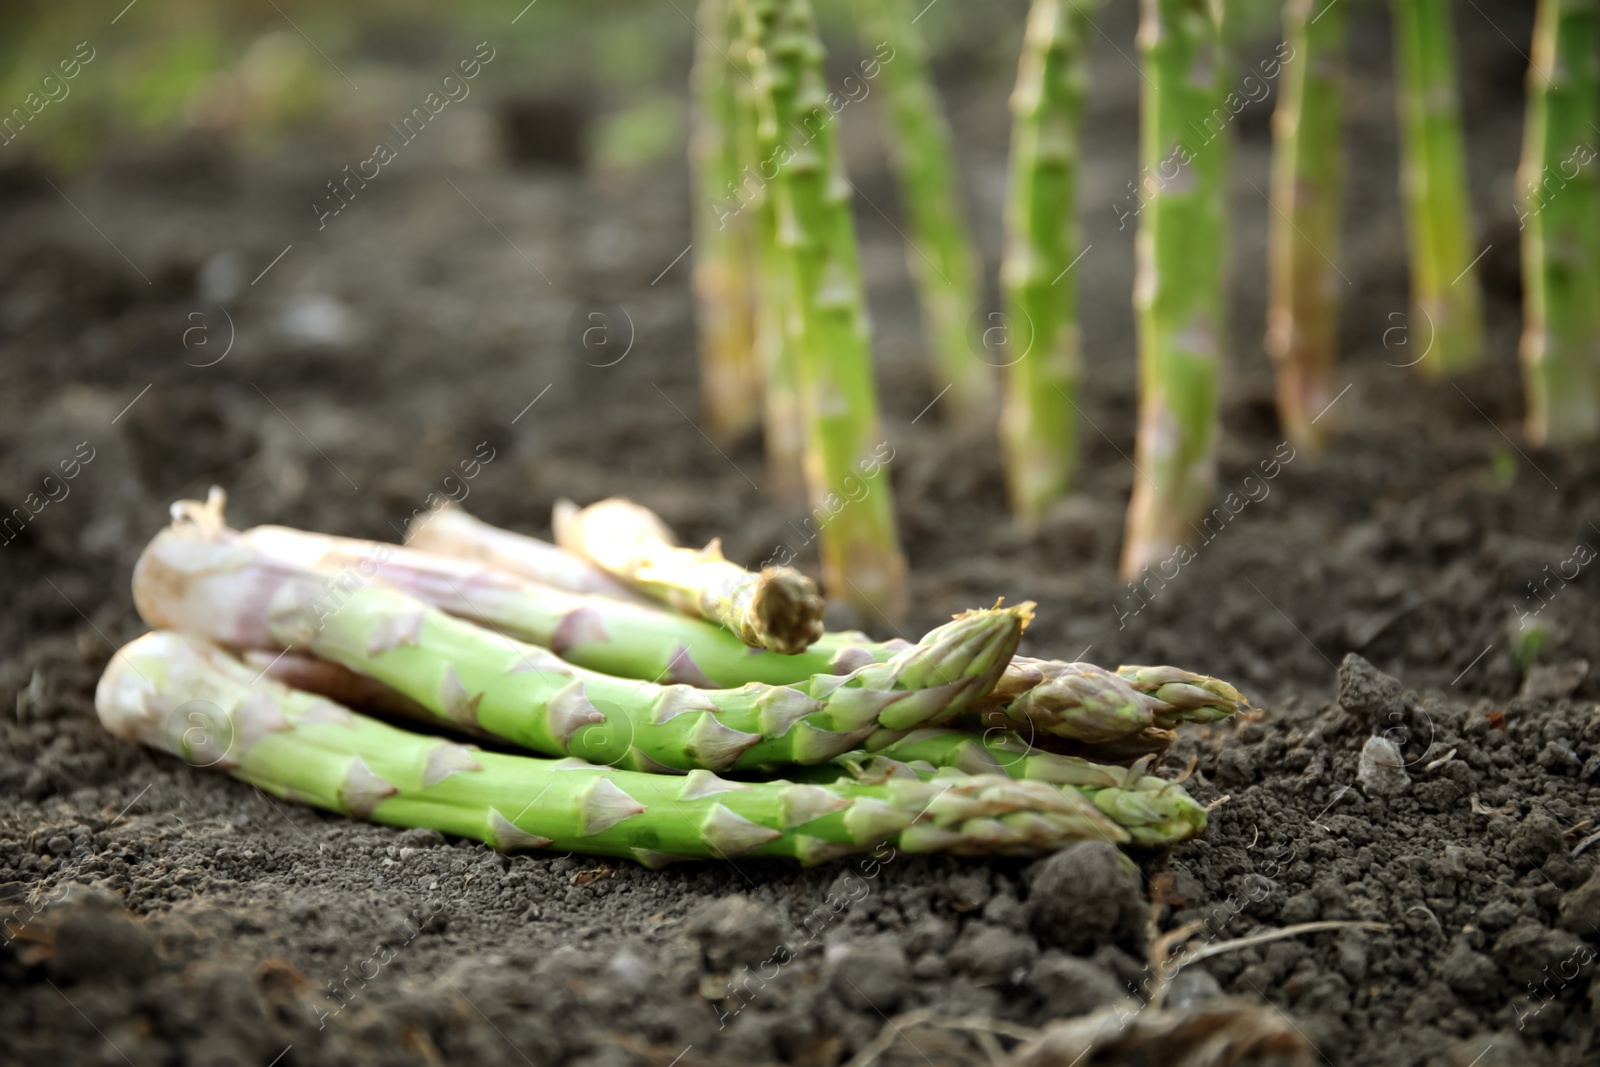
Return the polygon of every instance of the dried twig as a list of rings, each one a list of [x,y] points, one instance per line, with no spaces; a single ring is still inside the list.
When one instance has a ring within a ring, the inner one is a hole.
[[[892,1047],[909,1029],[926,1026],[972,1034],[992,1063],[1003,1063],[1007,1060],[997,1040],[998,1035],[1020,1042],[1035,1041],[1040,1032],[1032,1028],[984,1016],[945,1017],[930,1009],[920,1009],[887,1019],[878,1036],[865,1046],[847,1063],[845,1067],[868,1067]],[[998,1051],[1000,1059],[994,1058]]]

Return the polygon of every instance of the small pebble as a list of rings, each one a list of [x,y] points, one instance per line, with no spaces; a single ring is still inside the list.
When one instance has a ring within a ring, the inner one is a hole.
[[[1401,795],[1410,788],[1411,782],[1398,749],[1390,740],[1380,735],[1368,738],[1361,751],[1357,774],[1357,783],[1367,796],[1393,797]]]
[[[1138,942],[1142,936],[1145,907],[1142,880],[1136,867],[1109,841],[1078,842],[1041,863],[1029,897],[1033,931],[1041,942],[1073,952],[1091,951],[1102,945],[1121,941]]]
[[[906,991],[908,967],[907,958],[897,939],[886,936],[830,946],[826,954],[830,988],[844,1003],[891,1013],[900,1005]]]
[[[1040,957],[1029,971],[1025,984],[1038,996],[1050,1018],[1070,1017],[1084,1014],[1123,998],[1129,994],[1109,971],[1087,960],[1052,950]]]
[[[1561,925],[1569,931],[1592,942],[1600,941],[1600,870],[1595,870],[1584,883],[1568,892],[1562,897],[1559,907]]]
[[[1404,690],[1399,680],[1379,670],[1359,654],[1349,653],[1342,660],[1338,674],[1338,703],[1346,710],[1371,722],[1384,722],[1390,714],[1402,711],[1404,704]]]

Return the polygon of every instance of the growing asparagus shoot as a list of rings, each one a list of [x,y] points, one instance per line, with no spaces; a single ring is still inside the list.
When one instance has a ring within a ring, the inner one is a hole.
[[[654,513],[622,498],[612,498],[582,509],[562,500],[555,508],[553,523],[557,543],[566,551],[582,557],[641,592],[688,615],[723,625],[750,647],[792,654],[801,652],[822,635],[825,605],[812,580],[790,567],[767,567],[757,575],[724,559],[718,539],[700,551],[678,547],[675,536]]]
[[[785,325],[794,300],[784,253],[778,248],[776,195],[770,179],[777,165],[777,146],[760,126],[757,84],[783,100],[793,95],[793,85],[772,75],[758,47],[760,25],[769,28],[777,13],[771,0],[760,0],[754,9],[746,11],[745,0],[731,0],[735,20],[733,58],[744,74],[734,86],[738,111],[738,149],[741,157],[740,180],[735,191],[744,211],[750,212],[756,264],[755,343],[759,365],[764,373],[764,439],[768,478],[775,492],[798,501],[806,498],[804,463],[805,433],[791,342]]]
[[[1026,345],[1021,354],[1012,353],[1000,426],[1013,513],[1027,526],[1036,526],[1045,509],[1066,494],[1077,463],[1077,401],[1081,363],[1072,262],[1080,253],[1074,210],[1083,101],[1087,79],[1085,47],[1091,19],[1076,0],[1033,0],[1028,17],[1017,83],[1011,98],[1013,125],[1005,217],[1006,241],[1001,279],[1015,345]]]
[[[951,407],[959,420],[971,423],[990,417],[995,387],[988,367],[973,356],[967,341],[967,320],[979,302],[978,263],[965,221],[950,131],[929,73],[925,46],[914,17],[917,6],[909,0],[856,0],[863,45],[873,50],[881,85],[887,101],[890,157],[908,219],[907,264],[918,289],[930,366],[937,388],[948,386]]]
[[[1401,191],[1406,214],[1410,259],[1413,314],[1407,336],[1427,346],[1418,361],[1419,370],[1437,377],[1469,368],[1481,361],[1483,341],[1481,299],[1474,265],[1478,252],[1473,241],[1449,0],[1393,0],[1401,143]]]
[[[722,208],[730,185],[738,185],[742,163],[739,147],[740,107],[735,83],[743,79],[728,57],[732,44],[730,28],[737,25],[728,0],[701,0],[696,17],[697,38],[691,81],[694,112],[690,151],[697,203],[693,212],[694,248],[693,280],[699,337],[702,402],[710,432],[716,437],[735,437],[759,422],[762,377],[756,361],[750,218]]]
[[[759,109],[759,145],[776,164],[777,241],[793,300],[788,332],[806,429],[806,477],[811,505],[831,516],[818,539],[824,587],[831,599],[852,604],[865,614],[894,618],[904,611],[906,567],[898,542],[887,472],[873,457],[883,439],[879,423],[867,321],[849,200],[853,187],[844,173],[822,68],[823,50],[808,0],[741,0]]]
[[[622,771],[573,760],[544,760],[487,751],[401,730],[265,678],[215,646],[189,635],[159,632],[138,639],[115,655],[96,690],[96,710],[109,732],[223,770],[278,796],[391,826],[424,827],[479,840],[503,850],[546,848],[630,857],[652,868],[685,859],[777,855],[817,864],[887,843],[909,852],[948,851],[965,854],[1040,855],[1077,839],[1129,840],[1129,835],[1081,792],[1006,777],[954,775],[931,782],[902,778],[873,782],[845,778],[825,785],[786,782],[733,782],[701,770],[683,777]]]
[[[1600,69],[1596,3],[1591,0],[1539,0],[1528,80],[1524,153],[1518,175],[1521,198],[1524,310],[1524,329],[1520,347],[1528,404],[1526,432],[1534,444],[1572,444],[1600,437],[1600,184],[1593,165],[1595,153],[1589,146],[1600,119]]]
[[[1341,100],[1345,78],[1345,9],[1337,0],[1291,0],[1284,8],[1285,40],[1292,50],[1283,68],[1279,102],[1274,113],[1269,252],[1269,298],[1266,345],[1275,362],[1278,421],[1295,446],[1319,450],[1331,423],[1328,410],[1334,396],[1331,378],[1337,346],[1339,295],[1338,257],[1343,163],[1340,141]]]
[[[1228,110],[1226,106],[1220,1],[1216,0],[1144,0],[1139,38],[1148,87],[1141,97],[1142,208],[1136,240],[1135,304],[1138,330],[1139,406],[1134,488],[1128,514],[1122,561],[1123,578],[1134,582],[1145,568],[1170,557],[1186,539],[1191,523],[1203,512],[1214,491],[1217,420],[1217,378],[1224,328],[1224,284]]]

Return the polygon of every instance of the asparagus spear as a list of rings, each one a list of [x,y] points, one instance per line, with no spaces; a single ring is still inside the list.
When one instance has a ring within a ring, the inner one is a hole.
[[[967,320],[979,303],[978,263],[964,218],[949,128],[930,77],[924,44],[910,0],[857,0],[856,7],[863,43],[881,59],[886,48],[889,56],[877,67],[888,105],[890,157],[909,221],[910,236],[906,248],[908,267],[918,287],[929,357],[936,384],[948,382],[952,406],[959,420],[973,422],[989,417],[995,390],[989,368],[973,356],[966,337]]]
[[[425,520],[411,524],[406,543],[416,550],[477,561],[545,585],[580,594],[591,594],[637,603],[645,603],[646,599],[586,560],[539,539],[506,531],[477,519],[455,505],[447,505],[430,514]]]
[[[1028,18],[1017,83],[1011,99],[1013,125],[1006,213],[1006,245],[1001,277],[1005,297],[1024,321],[1012,324],[1014,335],[1030,338],[1030,347],[1010,364],[1001,427],[1013,513],[1028,526],[1036,526],[1046,508],[1065,495],[1077,464],[1077,399],[1080,363],[1074,280],[1065,276],[1079,249],[1074,209],[1083,100],[1087,76],[1085,46],[1091,18],[1076,0],[1034,0]]]
[[[754,294],[752,290],[749,218],[723,207],[727,187],[738,183],[741,162],[738,141],[739,106],[734,83],[743,76],[729,61],[730,29],[735,24],[729,0],[700,0],[696,21],[697,37],[691,79],[695,109],[690,149],[697,198],[704,202],[693,212],[695,254],[693,280],[700,330],[700,363],[703,404],[713,436],[733,437],[754,426],[759,418],[762,383],[754,349]]]
[[[883,772],[931,778],[940,768],[976,775],[1003,775],[1076,789],[1130,833],[1137,843],[1156,844],[1177,840],[1205,829],[1205,813],[1177,784],[1143,774],[1144,763],[1135,768],[1115,767],[1034,747],[1012,730],[990,728],[979,733],[922,727],[911,731],[880,731],[866,739],[866,749],[838,756],[826,764],[784,768],[785,777],[798,781],[831,781],[845,773],[861,779]],[[242,657],[257,678],[267,675],[289,686],[326,697],[358,711],[377,711],[391,717],[427,720],[429,713],[399,693],[336,664],[300,655],[248,652]]]
[[[872,662],[886,662],[912,646],[906,641],[874,642],[858,632],[827,634],[805,651],[790,657],[747,648],[723,628],[657,609],[549,589],[473,562],[432,556],[383,544],[264,526],[237,533],[238,541],[267,555],[335,577],[364,573],[435,608],[551,650],[575,665],[615,676],[719,688],[754,682],[777,685],[806,684],[812,675],[846,673]],[[1094,745],[1133,738],[1144,730],[1166,730],[1184,721],[1215,721],[1243,707],[1243,698],[1225,682],[1169,667],[1122,667],[1115,673],[1096,666],[1014,656],[993,689],[974,705],[991,724],[1027,727],[1051,736]],[[1170,735],[1151,738],[1162,748]]]
[[[1432,345],[1418,367],[1432,376],[1452,373],[1476,365],[1482,357],[1483,327],[1478,280],[1473,268],[1475,256],[1460,117],[1449,0],[1394,0],[1395,52],[1399,75],[1398,99],[1401,134],[1401,189],[1406,209],[1414,314],[1410,336],[1421,337],[1426,327]]]
[[[1227,154],[1225,89],[1220,4],[1207,0],[1144,0],[1139,38],[1149,90],[1142,95],[1141,138],[1145,198],[1136,239],[1135,305],[1138,313],[1140,400],[1135,466],[1138,471],[1129,508],[1121,569],[1126,580],[1136,581],[1145,568],[1170,558],[1214,493],[1217,425],[1217,375],[1224,325],[1224,267]]]
[[[802,651],[822,635],[825,605],[812,580],[789,567],[768,567],[756,575],[724,559],[718,539],[701,551],[678,547],[675,536],[653,512],[617,497],[580,509],[565,501],[557,502],[553,523],[556,540],[567,551],[587,559],[643,593],[686,614],[725,626],[747,645],[792,655]]]
[[[847,675],[820,675],[796,686],[749,685],[737,690],[706,690],[617,679],[570,665],[551,652],[487,632],[395,591],[368,583],[376,572],[356,569],[339,580],[253,546],[223,525],[220,491],[206,504],[174,504],[174,522],[148,545],[134,571],[134,603],[151,626],[184,630],[239,648],[299,650],[373,677],[415,701],[443,721],[482,730],[536,751],[647,770],[708,769],[823,760],[853,747],[877,729],[905,730],[961,714],[990,689],[1014,652],[1033,605],[966,613],[885,663],[871,663]]]
[[[1034,748],[1013,732],[990,730],[981,735],[935,728],[922,728],[876,748],[869,740],[868,751],[846,754],[804,773],[823,774],[835,767],[862,781],[909,774],[925,779],[943,780],[953,771],[968,774],[1004,774],[1020,780],[1039,781],[1074,790],[1091,799],[1097,808],[1126,830],[1135,843],[1154,846],[1173,843],[1203,832],[1207,823],[1205,810],[1176,783],[1144,773],[1149,760],[1148,756],[1131,767],[1114,767]]]
[[[1276,364],[1279,423],[1295,446],[1319,449],[1331,420],[1317,424],[1333,399],[1331,377],[1337,342],[1339,291],[1335,264],[1338,258],[1342,161],[1340,146],[1341,97],[1344,85],[1345,9],[1339,0],[1291,0],[1284,8],[1285,39],[1292,49],[1291,58],[1283,67],[1281,95],[1273,117],[1272,198],[1267,346]]]
[[[785,856],[816,864],[888,843],[909,852],[946,851],[967,854],[1037,855],[1090,836],[1126,841],[1129,835],[1078,792],[996,776],[960,776],[938,780],[837,781],[827,785],[728,781],[704,770],[680,777],[621,771],[572,760],[546,760],[489,752],[387,726],[327,700],[254,676],[252,669],[196,636],[157,631],[118,651],[96,689],[96,709],[109,732],[221,769],[279,796],[388,825],[430,828],[484,841],[500,849],[551,848],[634,858],[651,868],[694,857]]]
[[[759,113],[759,142],[776,165],[777,240],[793,302],[787,321],[806,431],[806,479],[812,508],[829,516],[818,540],[825,588],[831,598],[892,619],[905,610],[905,563],[897,540],[888,475],[873,453],[881,442],[868,329],[848,195],[852,190],[837,149],[837,129],[822,68],[823,50],[808,0],[739,0],[746,27]]]
[[[1518,178],[1522,196],[1525,325],[1520,348],[1528,397],[1527,434],[1535,444],[1568,444],[1600,437],[1600,185],[1592,165],[1596,152],[1588,145],[1600,120],[1600,67],[1597,63],[1597,10],[1594,0],[1539,0],[1527,87],[1528,98],[1524,151]]]
[[[296,533],[317,543],[297,550],[316,566],[339,569],[379,557],[385,581],[440,608],[556,650],[578,664],[621,676],[726,687],[754,681],[791,685],[818,673],[842,673],[872,661],[885,662],[909,646],[903,639],[877,643],[856,632],[826,633],[804,653],[785,657],[751,653],[722,630],[667,613],[630,611],[604,598],[555,599],[551,591],[533,585],[506,591],[504,575],[452,574],[443,560],[397,555],[388,547]],[[1134,751],[1162,748],[1170,738],[1150,731],[1168,730],[1184,721],[1213,721],[1245,708],[1244,697],[1223,681],[1169,667],[1125,666],[1112,673],[1094,665],[1014,657],[991,692],[977,706],[994,723],[998,715],[1043,734],[1100,746],[1134,744]],[[482,560],[494,546],[493,563],[511,574],[532,578],[543,572],[523,562],[523,546],[534,565],[551,546],[468,519],[452,525],[453,539],[429,543],[447,557]],[[553,636],[562,632],[588,637],[583,641]],[[1175,703],[1161,699],[1163,688],[1174,697]]]
[[[258,551],[334,576],[360,572],[442,611],[553,651],[575,665],[619,677],[687,684],[706,689],[734,687],[751,682],[776,685],[802,683],[817,674],[845,674],[871,662],[884,662],[910,646],[908,642],[877,643],[855,632],[829,634],[803,651],[790,655],[748,647],[722,626],[666,610],[660,606],[573,593],[536,583],[470,558],[452,558],[361,540],[308,533],[284,527],[262,526],[239,532],[239,539]]]

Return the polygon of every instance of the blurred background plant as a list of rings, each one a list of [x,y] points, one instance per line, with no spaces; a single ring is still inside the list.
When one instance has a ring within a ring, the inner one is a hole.
[[[682,74],[693,46],[688,26],[692,3],[618,0],[598,6],[546,1],[535,8],[518,0],[467,0],[444,7],[413,0],[394,0],[378,13],[356,3],[300,0],[245,0],[223,5],[194,0],[131,4],[119,13],[85,0],[10,0],[0,8],[0,103],[8,114],[82,41],[96,50],[95,58],[69,86],[72,106],[29,125],[0,161],[13,164],[19,155],[65,173],[82,168],[121,144],[205,134],[222,134],[247,153],[271,153],[301,131],[318,128],[359,130],[368,120],[389,121],[411,82],[424,86],[434,65],[441,75],[478,42],[488,40],[501,57],[473,88],[498,103],[514,125],[513,98],[555,101],[572,116],[571,128],[586,130],[580,148],[597,169],[629,170],[682,153],[688,128]],[[955,56],[963,69],[1011,69],[1022,0],[1006,0],[999,7],[936,3],[917,22],[935,62]],[[816,5],[832,66],[849,67],[861,51],[849,0],[824,0]]]

